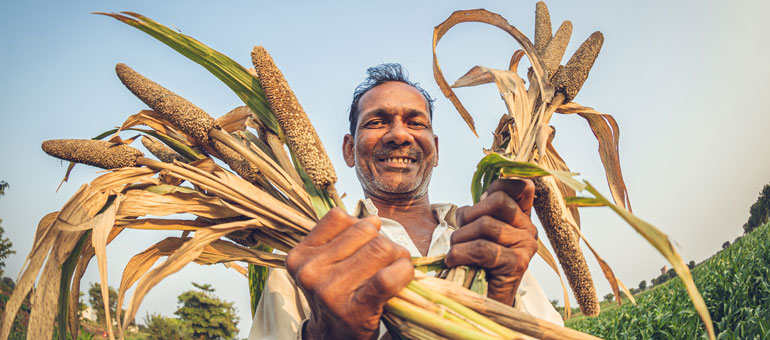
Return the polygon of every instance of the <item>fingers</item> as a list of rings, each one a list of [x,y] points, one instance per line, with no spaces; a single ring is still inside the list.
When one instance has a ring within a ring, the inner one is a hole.
[[[410,259],[410,254],[405,248],[397,244],[380,234],[362,246],[353,254],[338,263],[341,268],[346,268],[340,272],[340,277],[332,279],[346,280],[348,275],[363,280],[371,277],[381,269],[400,259]]]
[[[452,246],[445,259],[445,264],[450,267],[462,265],[478,265],[485,268],[492,269],[498,268],[501,264],[506,262],[505,257],[509,257],[512,255],[510,249],[502,247],[490,241],[479,239],[457,244]],[[511,259],[507,259],[509,263]]]
[[[457,221],[460,226],[464,226],[483,216],[491,216],[505,223],[513,225],[517,222],[521,222],[523,218],[528,218],[520,210],[518,204],[509,196],[503,192],[499,191],[490,194],[483,200],[472,206],[467,206],[459,208],[456,213]]]
[[[514,249],[503,247],[490,241],[481,239],[471,241],[458,244],[452,246],[445,260],[447,266],[452,267],[463,265],[477,265],[491,270],[490,275],[495,276],[499,274],[506,275],[518,274],[520,276],[526,269],[532,256],[537,248],[536,242],[532,240],[524,241],[522,246]]]
[[[377,301],[378,306],[382,307],[387,300],[397,295],[414,277],[414,267],[408,258],[400,258],[388,266],[380,270],[358,289],[354,298],[361,301]]]
[[[517,227],[531,224],[529,218],[534,198],[534,185],[532,181],[525,180],[498,179],[491,184],[486,196],[478,203],[472,206],[459,208],[456,214],[459,226],[463,226],[472,222],[478,218],[487,215],[492,216],[504,222]]]
[[[331,240],[348,227],[359,219],[357,219],[349,215],[342,209],[338,207],[335,207],[326,214],[316,225],[303,242],[306,246],[317,246],[325,244]]]
[[[514,227],[492,217],[488,216],[482,216],[454,232],[451,236],[450,241],[452,245],[466,242],[477,239],[484,239],[495,243],[505,247],[513,247],[524,241],[537,241],[537,229],[531,222],[525,225]]]
[[[535,186],[533,181],[528,179],[496,179],[489,187],[487,191],[490,194],[500,191],[507,194],[514,199],[523,213],[529,216],[531,211],[535,194]]]
[[[378,217],[373,215],[358,221],[341,232],[333,239],[323,246],[326,249],[318,255],[326,258],[323,260],[333,263],[342,260],[350,256],[360,249],[364,245],[380,235],[379,231],[381,226],[381,221]]]

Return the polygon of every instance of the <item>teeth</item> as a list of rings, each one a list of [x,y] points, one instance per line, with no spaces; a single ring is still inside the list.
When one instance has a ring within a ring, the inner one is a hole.
[[[385,162],[395,163],[399,163],[404,164],[412,163],[412,160],[408,158],[388,158],[384,160],[386,161]]]

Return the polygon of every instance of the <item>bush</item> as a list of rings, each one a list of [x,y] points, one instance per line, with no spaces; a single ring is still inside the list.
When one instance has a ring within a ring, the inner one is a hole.
[[[183,322],[179,319],[166,317],[159,314],[148,314],[144,319],[144,321],[148,335],[147,340],[177,340],[188,339],[192,335],[188,328],[184,326]]]
[[[762,189],[757,200],[750,208],[750,217],[743,227],[745,235],[758,227],[766,223],[770,222],[770,184],[766,184]]]
[[[770,260],[770,224],[766,224],[692,270],[694,280],[708,307],[719,339],[770,339]],[[568,320],[566,326],[607,339],[696,339],[705,336],[705,329],[680,280],[676,278],[637,296],[637,306],[627,305],[609,310],[597,317]]]
[[[184,322],[185,327],[189,328],[193,338],[198,339],[229,339],[238,334],[237,324],[238,320],[237,314],[232,302],[223,301],[214,295],[214,289],[208,284],[199,284],[192,282],[193,286],[200,289],[187,291],[178,296],[179,307],[175,313]]]

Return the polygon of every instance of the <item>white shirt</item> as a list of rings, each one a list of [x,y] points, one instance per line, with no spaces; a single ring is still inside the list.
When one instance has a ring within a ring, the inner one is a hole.
[[[282,340],[292,340],[296,339],[303,320],[310,317],[310,309],[306,299],[285,269],[270,269],[266,284],[258,305],[248,339],[253,340],[273,339]],[[563,321],[560,315],[553,307],[540,286],[532,275],[526,270],[517,291],[515,309],[522,311],[539,318],[563,326]],[[449,250],[451,233],[456,230],[455,211],[457,207],[451,204],[434,204],[430,207],[439,223],[433,232],[427,256],[445,255]],[[394,242],[406,248],[412,257],[421,257],[421,254],[401,224],[393,220],[382,218],[382,226],[380,232]],[[357,203],[352,216],[363,217],[378,214],[377,207],[367,198]],[[384,327],[380,327],[382,336]]]

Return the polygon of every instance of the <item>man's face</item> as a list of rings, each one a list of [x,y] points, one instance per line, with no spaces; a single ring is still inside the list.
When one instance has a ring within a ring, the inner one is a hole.
[[[391,197],[401,197],[418,198],[426,193],[433,167],[437,166],[438,156],[438,138],[433,133],[427,102],[420,92],[410,85],[401,82],[393,81],[379,85],[371,89],[362,96],[358,104],[359,112],[355,137],[346,134],[343,146],[343,153],[348,166],[355,166],[357,174],[366,194],[384,198]]]

